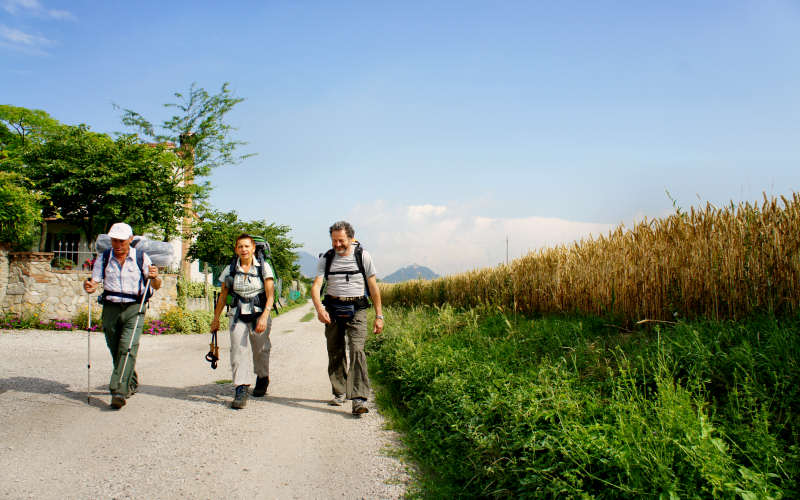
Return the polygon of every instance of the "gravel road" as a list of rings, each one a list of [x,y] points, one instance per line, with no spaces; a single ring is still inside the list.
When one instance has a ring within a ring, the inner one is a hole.
[[[221,362],[215,371],[204,358],[208,349],[209,335],[142,336],[138,365],[140,389],[119,412],[109,408],[107,385],[112,365],[102,334],[91,335],[91,403],[87,404],[87,332],[0,331],[0,498],[401,498],[408,480],[404,465],[386,453],[396,446],[396,436],[383,428],[383,419],[370,400],[368,415],[352,417],[349,405],[334,408],[325,404],[330,397],[323,329],[319,321],[299,322],[300,318],[313,309],[309,304],[274,318],[272,334],[271,381],[267,398],[251,398],[243,411],[229,409],[233,391],[232,384],[215,382],[231,379],[227,334],[220,334]]]

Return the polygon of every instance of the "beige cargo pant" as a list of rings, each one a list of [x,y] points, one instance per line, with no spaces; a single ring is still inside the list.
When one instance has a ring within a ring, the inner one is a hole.
[[[362,398],[367,399],[370,393],[370,384],[368,376],[366,356],[364,350],[367,333],[367,309],[357,310],[354,317],[348,321],[325,325],[325,334],[327,342],[328,360],[328,371],[333,395],[345,395],[346,399]],[[346,347],[349,347],[349,368],[347,362]]]
[[[235,386],[244,385],[252,385],[254,381],[254,374],[259,377],[267,377],[269,373],[269,362],[271,347],[270,335],[272,319],[271,314],[267,321],[266,331],[260,334],[255,332],[256,319],[245,321],[240,318],[232,322],[229,329],[230,337],[231,363],[233,383]]]

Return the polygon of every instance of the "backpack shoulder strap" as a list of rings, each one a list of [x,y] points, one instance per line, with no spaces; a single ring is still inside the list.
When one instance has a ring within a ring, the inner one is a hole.
[[[101,262],[102,268],[102,277],[105,282],[106,273],[106,269],[112,250],[113,249],[109,248],[102,253],[102,258]]]
[[[259,254],[258,257],[259,266],[258,267],[258,273],[260,281],[261,282],[263,283],[264,279],[264,267],[266,264],[265,260],[262,255]]]
[[[136,262],[140,272],[140,290],[142,284],[149,280],[143,266],[144,262],[144,258],[145,252],[141,250],[137,249],[136,252]],[[150,299],[154,293],[154,289],[152,287],[148,288],[145,296],[144,297],[145,302],[149,302],[149,298]]]
[[[335,251],[334,249],[330,249],[324,254],[325,262],[325,272],[324,276],[326,281],[328,279]]]
[[[139,269],[143,277],[145,276],[145,273],[143,268],[143,264],[144,252],[137,249],[136,254],[136,262]]]
[[[367,278],[365,268],[363,262],[363,248],[359,243],[354,251],[355,258],[358,268],[364,279],[365,293],[366,296],[370,296]]]
[[[234,256],[231,261],[229,268],[229,273],[226,279],[226,286],[228,289],[229,293],[233,291],[233,283],[235,276],[237,272],[237,258],[238,257]]]

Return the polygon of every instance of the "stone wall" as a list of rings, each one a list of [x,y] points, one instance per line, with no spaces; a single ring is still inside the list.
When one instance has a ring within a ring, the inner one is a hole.
[[[85,270],[51,270],[50,263],[54,254],[47,252],[10,252],[0,247],[0,313],[25,313],[40,312],[40,319],[72,319],[87,308],[89,300],[81,285],[91,274]],[[148,316],[157,318],[168,309],[176,305],[177,291],[177,276],[173,274],[162,275],[163,284],[150,301]],[[101,308],[96,301],[99,293],[92,294],[93,314]]]
[[[8,254],[10,245],[4,243],[0,243],[0,309],[5,304],[6,292],[9,276],[9,269]]]

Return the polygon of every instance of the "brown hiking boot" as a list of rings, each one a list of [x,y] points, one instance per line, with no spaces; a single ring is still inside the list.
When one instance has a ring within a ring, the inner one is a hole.
[[[355,415],[361,415],[367,413],[369,411],[366,405],[366,399],[362,398],[356,398],[352,400],[352,413]]]
[[[269,376],[265,377],[257,377],[256,385],[252,393],[252,397],[262,397],[266,394],[269,383]]]
[[[112,394],[112,396],[110,406],[115,409],[119,409],[126,405],[126,399],[122,395],[116,394]]]

